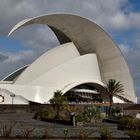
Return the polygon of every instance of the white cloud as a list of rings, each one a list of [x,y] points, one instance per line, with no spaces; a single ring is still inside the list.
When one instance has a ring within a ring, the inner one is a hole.
[[[130,11],[132,9],[129,9],[129,4],[128,0],[91,0],[76,0],[72,2],[73,1],[67,0],[43,0],[39,1],[33,0],[29,0],[27,1],[23,0],[17,1],[19,0],[1,0],[0,11],[1,22],[0,23],[2,27],[1,30],[0,28],[1,33],[8,33],[8,32],[12,26],[22,19],[35,16],[42,14],[55,13],[72,13],[87,17],[95,21],[103,27],[107,29],[108,31],[111,27],[111,30],[115,29],[116,30],[129,29],[125,27],[135,28],[139,28],[139,24],[140,22],[139,17],[138,19],[140,13],[136,12]]]
[[[121,50],[124,54],[127,54],[129,50],[129,46],[125,44],[120,44],[118,45]]]
[[[5,60],[5,63],[17,63],[20,62],[18,63],[23,62],[27,60],[29,61],[29,62],[36,57],[35,53],[34,52],[30,50],[25,50],[27,51],[21,51],[14,53],[7,53],[5,54],[9,57],[7,58],[9,59]]]
[[[113,29],[118,30],[124,30],[128,29],[129,25],[128,26],[128,22],[129,24],[127,16],[122,13],[117,13],[117,14],[113,16],[110,20],[111,24],[113,25]]]
[[[35,52],[31,50],[26,50],[24,51],[22,50],[14,53],[8,52],[3,53],[5,52],[1,52],[1,55],[6,56],[8,56],[6,60],[5,58],[5,61],[1,61],[0,64],[0,79],[3,78],[10,73],[23,66],[27,64],[29,64],[35,59],[38,57],[38,54]]]
[[[5,54],[0,54],[0,62],[4,61],[9,58],[7,57],[9,56],[3,55]]]

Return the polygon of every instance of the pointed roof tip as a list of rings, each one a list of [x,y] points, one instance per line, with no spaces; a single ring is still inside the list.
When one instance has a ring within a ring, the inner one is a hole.
[[[8,34],[8,38],[12,33],[13,31],[11,30]]]
[[[31,18],[27,18],[29,19],[25,19],[17,23],[11,30],[8,34],[8,37],[14,32],[18,29],[20,28],[29,21],[33,19]]]

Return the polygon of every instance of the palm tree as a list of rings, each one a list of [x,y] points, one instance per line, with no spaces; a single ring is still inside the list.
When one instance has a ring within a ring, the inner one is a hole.
[[[107,83],[106,81],[106,89],[109,96],[110,104],[109,111],[109,115],[111,115],[111,111],[113,103],[113,97],[115,96],[122,99],[125,98],[121,96],[124,95],[122,93],[124,92],[124,88],[122,84],[121,85],[120,81],[118,82],[114,79],[109,79]]]
[[[50,99],[50,103],[56,108],[56,116],[54,117],[59,118],[59,113],[61,108],[62,109],[66,104],[67,106],[67,99],[64,95],[63,97],[63,94],[61,90],[56,90],[58,91],[54,92],[54,95],[52,99]]]

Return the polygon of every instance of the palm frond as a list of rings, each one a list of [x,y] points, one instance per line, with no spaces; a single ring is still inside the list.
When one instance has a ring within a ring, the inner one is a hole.
[[[123,86],[120,82],[116,82],[116,80],[115,79],[111,79],[107,82],[106,83],[106,89],[109,95],[113,97],[113,96],[124,92]]]
[[[49,102],[53,105],[58,106],[63,106],[65,103],[66,105],[67,99],[65,96],[64,97],[62,91],[58,90],[55,92],[54,91],[54,95],[52,99],[51,98]]]

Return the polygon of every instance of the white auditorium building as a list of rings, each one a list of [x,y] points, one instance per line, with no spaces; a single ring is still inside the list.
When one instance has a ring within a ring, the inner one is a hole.
[[[10,74],[0,81],[0,104],[11,104],[11,98],[14,98],[14,104],[29,104],[29,102],[42,103],[40,104],[48,103],[51,98],[56,90],[61,90],[63,94],[68,96],[71,103],[80,102],[78,103],[90,102],[108,102],[108,97],[106,92],[104,88],[104,83],[110,79],[115,79],[121,82],[124,86],[124,98],[136,103],[136,97],[132,78],[127,64],[120,50],[116,45],[109,35],[100,27],[95,23],[89,20],[79,16],[67,14],[54,14],[50,15],[45,15],[24,20],[15,25],[15,27],[10,31],[9,36],[15,31],[20,28],[25,28],[25,26],[33,24],[43,24],[49,27],[54,32],[61,45],[46,52],[36,60],[32,64],[24,66]],[[122,100],[114,96],[114,103],[122,103]]]

